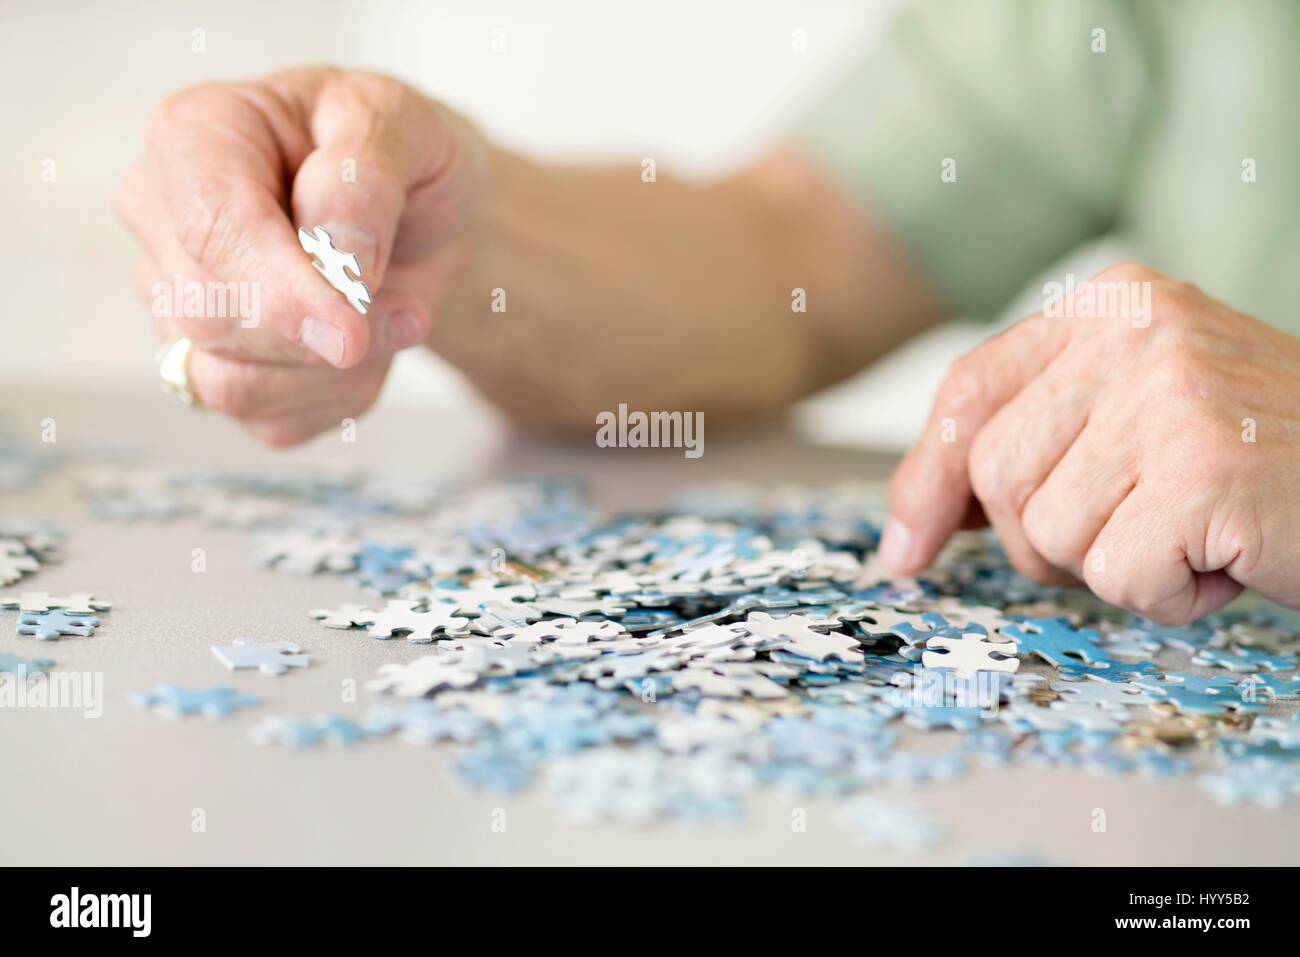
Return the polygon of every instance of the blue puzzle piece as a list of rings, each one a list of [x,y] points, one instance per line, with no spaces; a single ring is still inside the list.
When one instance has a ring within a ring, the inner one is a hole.
[[[343,745],[352,745],[364,740],[368,735],[367,730],[346,717],[335,714],[320,714],[308,719],[288,719],[276,717],[267,718],[252,730],[254,741],[265,744],[277,744],[297,748],[313,747],[327,741]]]
[[[1205,648],[1198,651],[1192,659],[1193,663],[1209,667],[1217,667],[1238,672],[1277,671],[1294,671],[1298,665],[1296,656],[1279,656],[1249,648],[1240,647],[1231,649]]]
[[[1216,742],[1217,748],[1222,755],[1234,760],[1247,760],[1254,759],[1295,761],[1300,759],[1300,748],[1287,748],[1274,741],[1260,742],[1223,738]]]
[[[1094,670],[1121,664],[1110,657],[1099,643],[1099,633],[1089,629],[1075,629],[1066,620],[1058,618],[1027,619],[1023,624],[1005,626],[1001,633],[1017,641],[1019,654],[1025,657],[1036,655],[1051,664],[1058,666],[1066,665],[1077,671],[1089,665]]]
[[[1276,808],[1300,797],[1300,765],[1255,758],[1233,763],[1217,773],[1203,776],[1198,783],[1213,795],[1220,803],[1230,805],[1246,803]]]
[[[526,754],[498,748],[482,747],[466,752],[458,758],[454,766],[457,773],[465,782],[478,789],[507,794],[523,791],[533,783],[537,773],[536,763]]]
[[[1162,626],[1141,618],[1135,618],[1128,623],[1127,627],[1142,634],[1162,646],[1172,647],[1193,653],[1207,645],[1216,637],[1216,629],[1205,620],[1178,627]]]
[[[99,617],[91,615],[71,615],[62,609],[53,609],[46,612],[25,613],[19,616],[17,628],[17,635],[43,640],[52,640],[67,636],[78,637],[91,637],[100,623]]]
[[[1300,678],[1284,679],[1272,674],[1255,674],[1249,676],[1239,687],[1244,698],[1249,701],[1300,700]]]
[[[175,685],[160,684],[152,692],[132,692],[129,697],[132,703],[139,707],[150,709],[169,717],[178,718],[200,713],[210,718],[221,718],[229,715],[239,708],[258,704],[260,700],[255,696],[238,692],[227,686],[219,686],[209,689],[191,690]]]
[[[1114,682],[1130,682],[1137,678],[1161,675],[1161,670],[1155,663],[1147,661],[1124,661],[1109,658],[1105,668],[1089,666],[1074,660],[1068,660],[1057,667],[1062,678],[1074,681],[1095,677]]]
[[[306,668],[309,663],[309,655],[301,653],[300,647],[292,642],[274,642],[260,643],[236,639],[231,646],[210,646],[210,651],[230,670],[257,668],[262,674],[270,676],[282,675],[292,668]]]
[[[54,664],[52,660],[43,658],[33,659],[22,659],[10,653],[0,652],[0,673],[10,673],[22,678],[29,675],[38,674],[46,674]]]
[[[357,571],[353,579],[359,586],[382,595],[395,595],[406,585],[416,580],[418,576],[408,569],[407,562],[414,557],[414,550],[408,547],[388,547],[372,542],[363,545],[357,557]]]
[[[939,707],[910,707],[902,709],[903,718],[909,725],[925,731],[946,728],[962,731],[973,731],[983,723],[984,709],[969,707]]]
[[[1238,679],[1222,675],[1207,678],[1189,673],[1170,672],[1163,675],[1163,681],[1152,677],[1141,678],[1133,683],[1139,687],[1152,691],[1171,703],[1181,712],[1193,714],[1214,714],[1229,710],[1242,711],[1263,711],[1267,706],[1261,701],[1254,700],[1240,689]]]

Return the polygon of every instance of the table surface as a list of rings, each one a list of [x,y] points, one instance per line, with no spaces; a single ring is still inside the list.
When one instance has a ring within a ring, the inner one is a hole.
[[[358,704],[338,703],[345,679],[362,686],[381,664],[425,653],[405,642],[350,641],[310,620],[305,610],[358,599],[354,586],[337,577],[298,578],[262,570],[252,562],[249,532],[208,528],[193,520],[123,525],[95,519],[66,468],[32,489],[0,496],[0,516],[49,518],[67,532],[62,561],[4,591],[93,591],[115,602],[96,638],[36,644],[0,627],[0,652],[52,657],[60,669],[104,673],[104,714],[92,721],[73,711],[6,709],[0,741],[1,863],[10,864],[712,864],[955,864],[1025,855],[1069,865],[1297,864],[1300,860],[1300,809],[1222,808],[1190,780],[1108,776],[1058,769],[975,770],[954,783],[878,792],[889,801],[913,803],[942,823],[948,839],[926,855],[902,857],[860,844],[837,822],[835,802],[759,793],[744,823],[709,827],[666,825],[638,829],[569,825],[545,788],[512,797],[468,791],[449,768],[454,747],[421,748],[386,739],[350,749],[325,747],[301,751],[253,744],[248,731],[264,714],[359,713],[373,698],[362,690]],[[682,485],[719,479],[821,483],[885,475],[891,459],[882,455],[805,447],[779,426],[729,437],[709,435],[704,457],[689,461],[673,450],[609,450],[528,440],[477,423],[391,409],[362,420],[354,446],[329,438],[286,454],[258,448],[228,423],[150,398],[9,395],[0,407],[12,432],[37,436],[43,419],[55,419],[58,448],[74,456],[102,456],[104,442],[122,445],[129,459],[164,465],[217,465],[241,471],[360,465],[463,479],[561,473],[585,479],[597,504],[613,509],[654,507]],[[167,720],[127,704],[127,694],[163,682],[202,687],[222,682],[259,695],[264,703],[222,720]],[[314,656],[310,668],[279,678],[224,671],[207,648],[243,636],[297,642]],[[207,574],[191,572],[193,548],[207,549]],[[806,830],[790,826],[796,806],[804,810]],[[1096,809],[1105,811],[1106,830],[1093,830]],[[497,808],[505,810],[505,831],[493,830]],[[193,830],[196,809],[204,812],[206,830]]]

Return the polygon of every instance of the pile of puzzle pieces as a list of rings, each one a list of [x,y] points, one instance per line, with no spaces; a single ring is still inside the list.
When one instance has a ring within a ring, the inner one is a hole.
[[[892,580],[876,561],[875,489],[718,487],[689,492],[656,514],[605,516],[590,507],[577,485],[553,480],[454,487],[416,480],[241,477],[206,473],[98,472],[83,483],[97,514],[113,521],[189,517],[256,533],[256,560],[276,573],[347,576],[359,590],[357,602],[303,611],[339,634],[338,655],[353,641],[402,641],[426,646],[427,655],[381,667],[367,687],[374,699],[361,715],[266,716],[253,730],[257,741],[303,748],[329,742],[348,745],[394,736],[414,744],[454,743],[456,772],[474,787],[510,792],[544,785],[574,818],[625,822],[726,820],[743,814],[747,797],[761,788],[843,800],[843,820],[872,840],[915,850],[940,838],[942,826],[864,792],[886,785],[924,786],[1019,765],[1080,768],[1104,774],[1186,776],[1223,802],[1277,806],[1300,798],[1297,632],[1279,612],[1262,609],[1226,612],[1182,628],[1160,628],[1073,592],[1037,586],[1012,572],[989,535],[965,534],[920,580]],[[224,686],[199,692],[165,685],[134,700],[169,714],[223,716],[259,701]],[[276,676],[308,664],[295,644],[237,644],[212,648],[220,663]]]

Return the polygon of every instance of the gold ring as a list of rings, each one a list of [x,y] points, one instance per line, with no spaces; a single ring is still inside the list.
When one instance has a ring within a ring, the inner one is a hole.
[[[194,408],[202,408],[201,404],[190,384],[188,367],[192,341],[186,337],[177,337],[164,344],[159,351],[156,362],[163,392],[181,403]]]

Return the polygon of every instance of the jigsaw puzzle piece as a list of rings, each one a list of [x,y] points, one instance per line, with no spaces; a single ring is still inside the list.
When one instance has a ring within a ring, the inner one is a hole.
[[[207,689],[191,690],[179,686],[160,684],[151,692],[131,692],[130,699],[134,705],[174,718],[178,718],[196,714],[202,714],[213,719],[226,717],[238,709],[259,704],[261,700],[252,695],[241,693],[227,686],[219,686]]]
[[[350,604],[344,604],[335,609],[312,609],[308,615],[326,627],[340,630],[368,626],[374,623],[377,612],[362,605]]]
[[[978,672],[992,672],[1015,673],[1021,662],[1015,657],[1016,647],[1013,641],[991,642],[984,633],[967,632],[958,637],[941,636],[928,639],[926,647],[930,649],[924,652],[921,659],[924,667],[953,670],[959,677],[972,678]]]
[[[263,675],[274,676],[282,675],[292,668],[306,668],[309,663],[309,655],[301,653],[301,648],[293,642],[277,642],[259,643],[248,641],[236,640],[229,646],[210,646],[211,653],[230,670],[257,668]]]
[[[38,674],[47,674],[54,664],[52,660],[44,658],[28,659],[22,659],[10,653],[0,652],[0,673],[7,673],[16,675],[20,680],[28,676]]]
[[[308,719],[289,719],[278,717],[267,717],[251,730],[252,739],[261,744],[276,744],[296,748],[308,748],[327,742],[346,746],[358,743],[369,736],[369,732],[362,726],[343,716],[335,714],[320,714]]]
[[[19,616],[17,628],[17,635],[43,640],[53,640],[63,637],[92,637],[100,622],[97,617],[90,615],[71,615],[60,608],[43,613],[26,613]]]
[[[19,596],[0,598],[0,608],[16,608],[21,612],[44,613],[54,610],[62,610],[70,615],[87,615],[108,612],[112,607],[110,602],[96,598],[90,593],[75,593],[65,596],[53,595],[47,592],[26,592]]]
[[[361,269],[355,254],[343,252],[335,247],[328,231],[318,224],[309,232],[304,228],[299,228],[297,236],[302,249],[313,257],[312,264],[333,288],[342,293],[353,308],[362,315],[367,313],[371,298],[368,288],[360,279]]]

